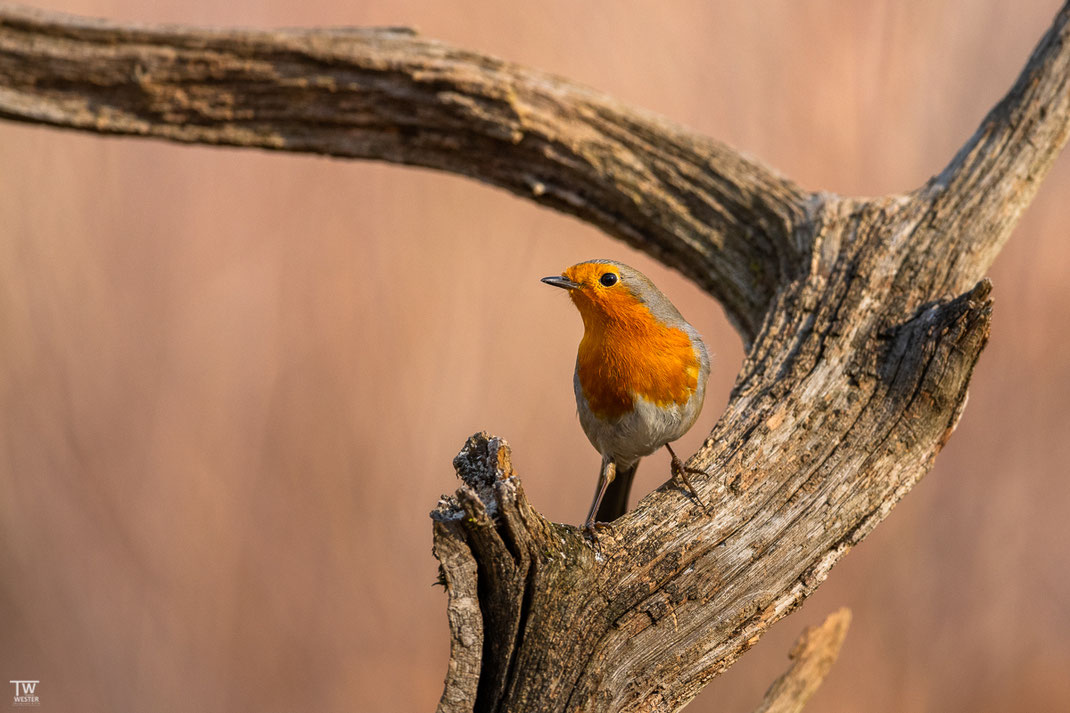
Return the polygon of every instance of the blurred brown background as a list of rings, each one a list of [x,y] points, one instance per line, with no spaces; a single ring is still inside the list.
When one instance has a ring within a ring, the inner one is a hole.
[[[720,413],[741,358],[740,344],[717,305],[681,278],[583,224],[465,179],[391,166],[97,137],[3,122],[0,131],[0,680],[35,678],[45,711],[431,711],[438,698],[447,658],[445,595],[435,587],[428,510],[456,484],[449,461],[470,433],[486,428],[509,439],[531,501],[555,520],[578,523],[593,491],[598,460],[575,418],[570,376],[581,325],[569,302],[537,280],[585,257],[617,257],[650,274],[704,334],[716,354],[707,409],[682,450],[694,449]],[[809,188],[868,195],[911,189],[940,169],[1009,86],[1057,9],[1057,0],[943,0],[720,2],[330,2],[68,0],[48,7],[121,20],[252,26],[412,24],[426,35],[558,72],[724,140],[779,168]],[[699,697],[689,710],[744,713],[759,701],[801,628],[845,604],[856,614],[843,654],[809,711],[1070,711],[1070,438],[1069,162],[1062,158],[993,269],[996,305],[992,340],[978,367],[965,417],[934,470],[808,602]],[[639,495],[665,479],[663,457],[639,469]]]

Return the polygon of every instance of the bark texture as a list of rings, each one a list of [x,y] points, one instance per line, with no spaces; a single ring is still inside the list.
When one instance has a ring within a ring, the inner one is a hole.
[[[793,224],[805,216],[805,194],[794,184],[722,144],[560,78],[417,36],[406,28],[261,31],[139,27],[58,15],[0,3],[0,117],[105,133],[153,136],[178,141],[309,152],[424,166],[471,176],[583,219],[676,267],[719,299],[747,339],[753,337],[778,284],[799,270],[800,249],[791,242]]]
[[[452,649],[440,711],[673,711],[683,706],[819,585],[839,558],[866,535],[928,470],[962,414],[972,369],[988,337],[992,308],[985,273],[1066,140],[1070,119],[1070,8],[1064,6],[1011,89],[945,170],[912,193],[864,199],[803,191],[787,179],[718,143],[568,81],[392,29],[264,32],[121,26],[0,5],[0,117],[99,132],[387,160],[466,174],[587,220],[683,272],[723,303],[749,349],[725,413],[689,464],[706,472],[692,480],[713,510],[707,514],[686,494],[667,483],[591,540],[573,526],[550,523],[527,501],[502,438],[473,435],[454,463],[463,485],[433,511],[435,551],[447,590]]]

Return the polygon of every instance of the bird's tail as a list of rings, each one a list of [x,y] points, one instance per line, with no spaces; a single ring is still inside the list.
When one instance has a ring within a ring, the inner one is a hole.
[[[635,465],[625,470],[618,469],[613,480],[609,485],[598,509],[595,518],[597,522],[611,522],[626,513],[631,486],[638,466],[638,460]]]

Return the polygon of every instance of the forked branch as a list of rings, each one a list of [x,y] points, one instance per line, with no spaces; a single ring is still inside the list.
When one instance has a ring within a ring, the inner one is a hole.
[[[317,30],[274,32],[121,26],[0,5],[0,117],[98,132],[377,159],[467,174],[586,220],[679,269],[721,301],[750,349],[725,412],[691,464],[708,474],[694,480],[712,515],[667,483],[591,541],[574,527],[549,522],[526,500],[503,440],[483,433],[471,438],[455,464],[463,486],[433,512],[435,549],[448,590],[452,647],[441,711],[667,711],[679,709],[818,586],[838,559],[873,528],[927,471],[961,416],[972,369],[988,337],[992,309],[985,272],[1070,133],[1070,6],[1064,6],[1015,85],[943,173],[912,193],[864,200],[810,193],[723,145],[562,79],[395,30]]]

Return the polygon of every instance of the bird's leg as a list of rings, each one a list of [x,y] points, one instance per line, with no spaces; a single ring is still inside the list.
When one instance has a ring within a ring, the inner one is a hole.
[[[593,534],[595,524],[594,520],[596,513],[609,485],[614,479],[616,472],[616,466],[614,461],[607,458],[603,458],[596,495],[584,525],[584,529],[589,533]]]
[[[671,456],[671,471],[673,479],[681,481],[685,484],[690,493],[703,509],[709,513],[709,509],[688,478],[687,473],[703,474],[706,472],[699,469],[688,467],[682,462],[672,449],[670,444],[666,443],[665,446],[668,450]]]

